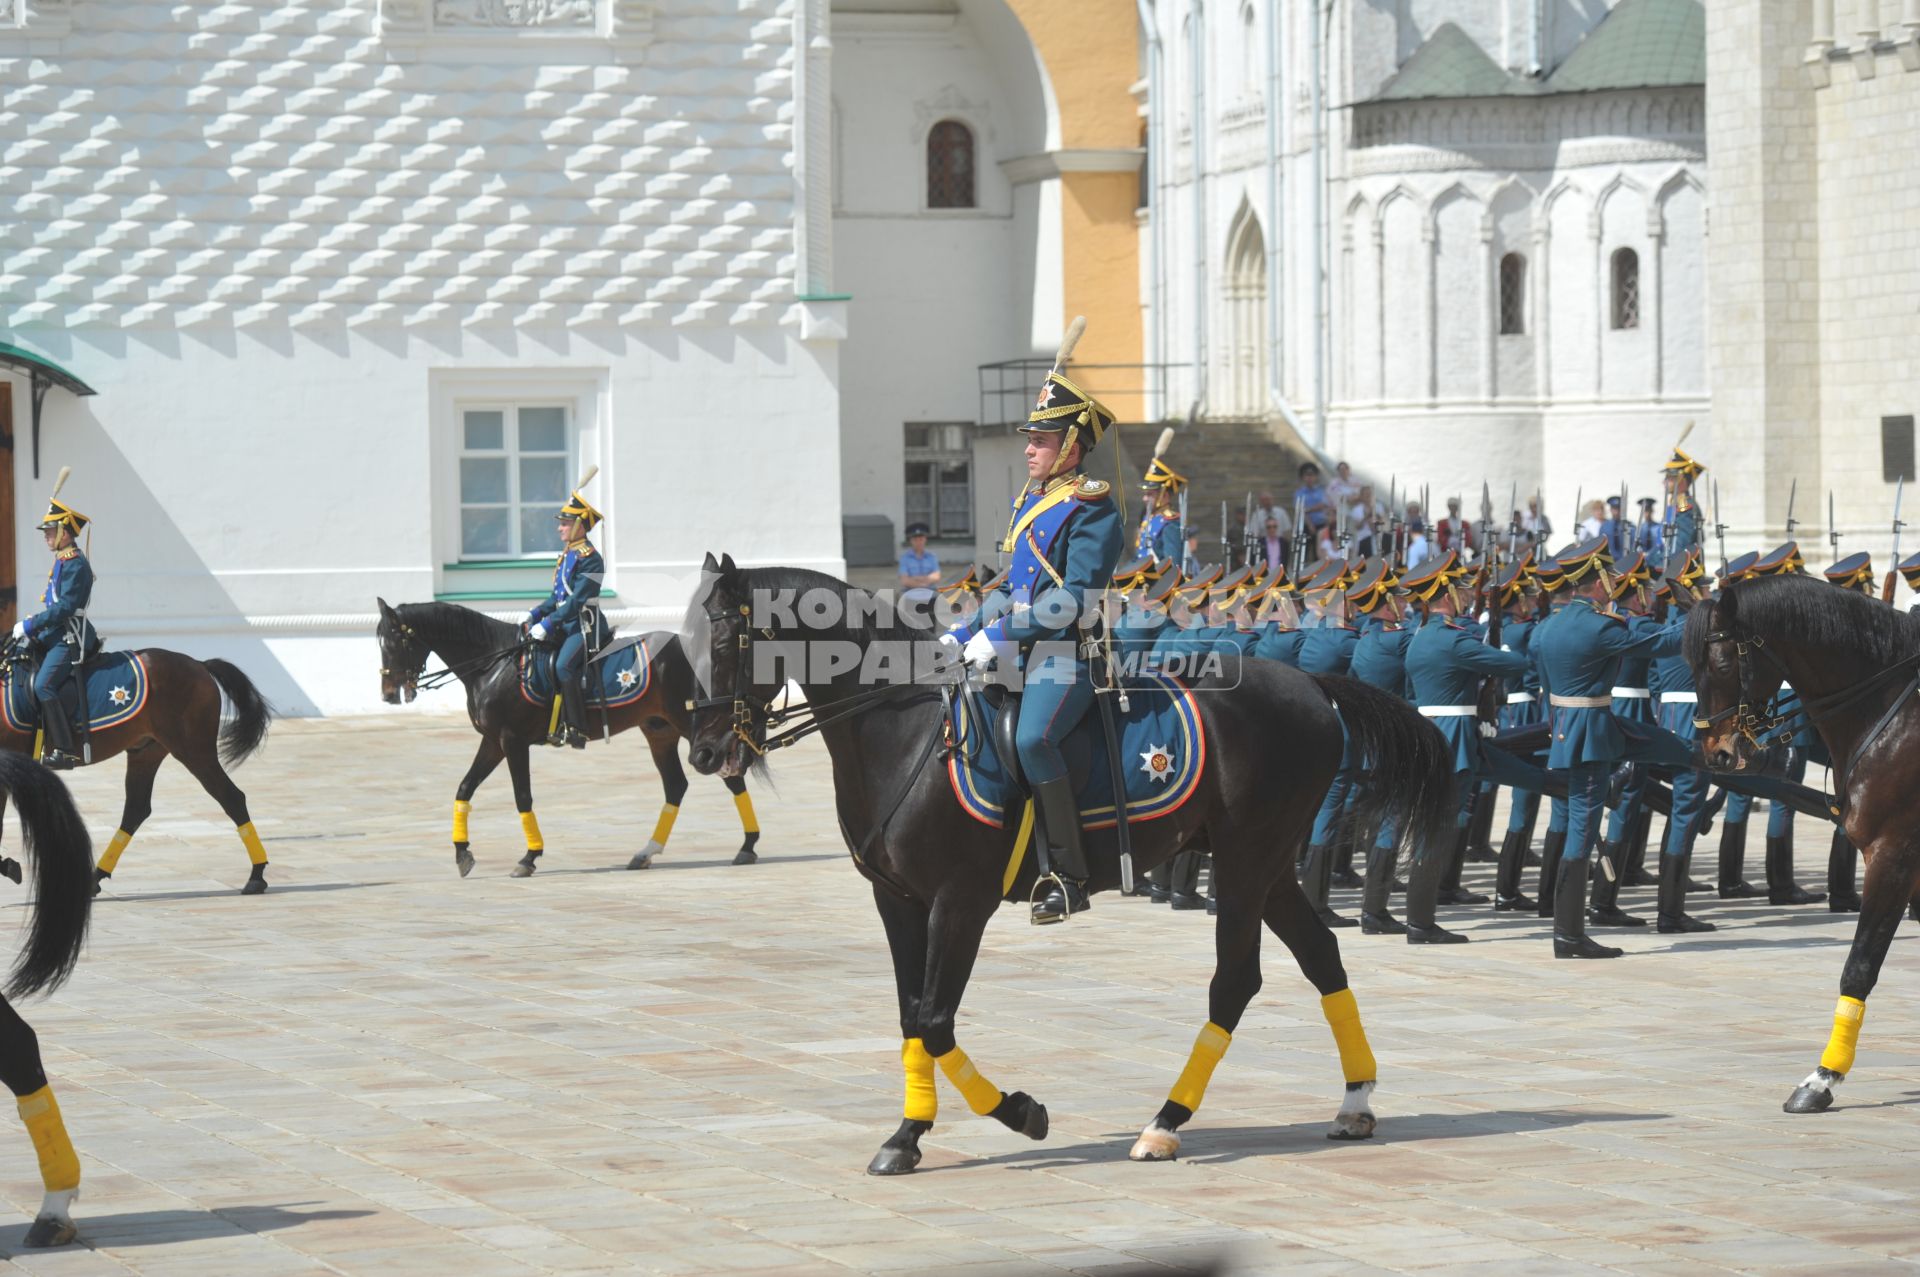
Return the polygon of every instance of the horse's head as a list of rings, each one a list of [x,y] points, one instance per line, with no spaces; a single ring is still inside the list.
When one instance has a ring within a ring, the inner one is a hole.
[[[417,684],[430,655],[429,647],[384,599],[379,599],[380,618],[376,630],[381,656],[381,690],[383,700],[389,704],[411,703],[417,695]]]
[[[752,626],[753,603],[744,573],[728,555],[718,560],[709,552],[702,567],[702,587],[691,604],[682,644],[695,667],[697,699],[690,702],[689,760],[698,772],[733,777],[742,774],[765,750],[769,708],[781,686],[756,683],[751,643],[758,632]]]
[[[1726,588],[1718,599],[1694,606],[1687,622],[1686,653],[1694,676],[1697,699],[1695,724],[1700,750],[1709,768],[1719,771],[1740,771],[1755,766],[1766,749],[1762,739],[1777,723],[1771,708],[1785,676],[1779,662],[1767,656],[1763,639],[1741,631],[1738,584]]]

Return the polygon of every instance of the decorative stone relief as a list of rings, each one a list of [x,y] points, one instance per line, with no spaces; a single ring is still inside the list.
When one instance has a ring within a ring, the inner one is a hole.
[[[597,24],[598,0],[435,0],[433,18],[436,28],[560,28],[593,30]]]
[[[992,132],[989,126],[990,106],[985,102],[974,102],[967,99],[955,85],[947,84],[931,99],[919,100],[914,103],[914,120],[910,140],[917,143],[925,139],[934,124],[945,118],[957,118],[974,127],[982,136],[982,140],[991,140]]]

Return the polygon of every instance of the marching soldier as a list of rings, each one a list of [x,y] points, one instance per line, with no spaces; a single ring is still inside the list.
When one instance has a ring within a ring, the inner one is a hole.
[[[1692,853],[1703,815],[1710,782],[1705,772],[1689,768],[1676,771],[1672,785],[1671,809],[1659,863],[1656,929],[1667,934],[1713,931],[1715,926],[1686,914],[1684,907]],[[1685,743],[1696,741],[1697,696],[1691,668],[1683,655],[1674,652],[1651,660],[1648,684],[1657,702],[1657,723]],[[1670,606],[1684,610],[1702,595],[1705,570],[1698,546],[1673,559],[1657,588]]]
[[[1532,565],[1533,551],[1529,548],[1503,570],[1494,583],[1492,605],[1505,609],[1501,636],[1505,648],[1528,662],[1516,685],[1510,685],[1499,723],[1503,732],[1530,727],[1540,721],[1538,673],[1531,660],[1531,638],[1540,620],[1541,593]],[[1537,819],[1540,797],[1537,791],[1515,789],[1511,794],[1509,824],[1497,857],[1495,912],[1530,911],[1538,906],[1521,892],[1522,876]]]
[[[1012,555],[1006,591],[993,597],[978,616],[941,637],[970,664],[982,668],[993,663],[1001,644],[1019,653],[1025,683],[1016,730],[1016,748],[1041,824],[1049,872],[1046,894],[1032,905],[1032,920],[1038,924],[1058,923],[1088,908],[1087,869],[1076,799],[1060,746],[1094,702],[1093,674],[1080,640],[1093,594],[1106,588],[1120,559],[1124,536],[1109,484],[1081,474],[1082,462],[1113,422],[1113,414],[1057,370],[1048,374],[1039,402],[1025,427],[1028,484],[1015,499],[1002,549]]]
[[[1185,551],[1185,541],[1180,515],[1180,495],[1188,480],[1172,469],[1158,454],[1150,462],[1141,485],[1147,505],[1138,533],[1135,550],[1137,557],[1151,557],[1160,563],[1180,565]]]
[[[1347,621],[1346,562],[1337,559],[1324,562],[1310,579],[1304,592],[1311,608],[1319,613],[1320,623],[1306,631],[1300,649],[1299,668],[1310,674],[1348,675],[1360,632]],[[1345,743],[1336,776],[1318,811],[1299,870],[1302,887],[1323,923],[1331,928],[1357,925],[1354,920],[1335,914],[1329,904],[1334,855],[1331,840],[1337,829],[1360,761]],[[1347,740],[1343,724],[1343,743]]]
[[[1760,892],[1744,879],[1746,828],[1752,800],[1746,795],[1723,790],[1719,796],[1725,807],[1721,820],[1721,838],[1718,850],[1717,893],[1720,899],[1742,899],[1756,897]],[[1760,557],[1758,552],[1748,551],[1736,557],[1726,564],[1721,577],[1721,586],[1747,578]],[[1712,800],[1706,811],[1712,813]]]
[[[1830,912],[1859,912],[1861,903],[1857,888],[1857,852],[1848,839],[1843,825],[1836,822],[1829,853],[1827,898]],[[1824,575],[1828,582],[1840,588],[1854,590],[1874,598],[1878,597],[1871,558],[1867,552],[1858,552],[1841,559],[1825,569]]]
[[[1257,657],[1274,660],[1297,667],[1305,636],[1297,609],[1297,590],[1282,568],[1276,571],[1257,598],[1256,627],[1257,635],[1252,654]]]
[[[1819,903],[1827,898],[1824,892],[1808,892],[1793,879],[1793,809],[1783,801],[1770,801],[1766,851],[1766,870],[1769,904],[1792,905]],[[1799,712],[1799,696],[1788,687],[1782,686],[1777,711],[1784,717],[1799,720],[1790,742],[1790,756],[1786,779],[1795,783],[1803,782],[1809,761],[1826,762],[1825,749],[1809,717]],[[1756,561],[1751,570],[1753,577],[1804,574],[1804,564],[1797,543],[1790,540]]]
[[[66,770],[83,762],[74,743],[72,716],[61,695],[73,678],[76,665],[100,646],[86,614],[95,574],[75,542],[79,533],[91,520],[57,499],[65,478],[63,471],[48,509],[39,526],[53,559],[42,599],[42,611],[16,622],[11,635],[40,656],[33,686],[46,742],[41,762],[51,770]],[[79,713],[87,713],[83,702]]]
[[[1645,808],[1645,793],[1651,781],[1644,769],[1637,769],[1622,790],[1618,804],[1610,811],[1599,854],[1620,868],[1618,886],[1646,885],[1652,881],[1644,875],[1644,860],[1651,813]],[[1612,690],[1614,714],[1618,719],[1652,725],[1656,723],[1648,684],[1651,657],[1630,654],[1621,659],[1617,684]],[[1653,607],[1649,587],[1654,575],[1643,552],[1634,551],[1624,560],[1625,568],[1613,574],[1615,608],[1630,618],[1647,619]]]
[[[1360,634],[1351,659],[1349,673],[1353,677],[1403,700],[1410,696],[1405,657],[1414,632],[1401,624],[1401,601],[1405,594],[1386,559],[1367,559],[1358,579],[1347,591],[1347,603],[1360,619]],[[1366,934],[1405,934],[1406,927],[1391,916],[1388,906],[1401,831],[1389,824],[1383,826],[1369,855],[1364,881],[1361,927]]]
[[[561,725],[550,735],[548,744],[584,749],[587,743],[586,708],[587,693],[586,666],[589,647],[597,651],[604,646],[609,632],[596,602],[605,572],[602,556],[586,537],[604,517],[575,490],[556,516],[563,549],[557,564],[550,596],[526,614],[527,633],[536,643],[560,645],[554,668],[556,697],[562,717]]]

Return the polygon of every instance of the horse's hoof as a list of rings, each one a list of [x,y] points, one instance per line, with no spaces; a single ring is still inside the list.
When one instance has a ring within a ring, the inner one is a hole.
[[[625,867],[629,870],[645,870],[653,867],[653,854],[649,852],[644,852],[634,855]]]
[[[1343,1112],[1337,1115],[1327,1133],[1327,1139],[1339,1141],[1352,1141],[1369,1139],[1375,1134],[1377,1122],[1373,1112],[1363,1110],[1358,1112]]]
[[[468,876],[477,863],[475,858],[471,853],[466,843],[457,843],[455,847],[455,864],[460,877]]]
[[[23,1245],[33,1249],[58,1247],[72,1243],[76,1239],[77,1228],[71,1220],[48,1216],[41,1216],[34,1221],[25,1235]]]
[[[510,878],[522,879],[531,877],[535,871],[535,866],[532,862],[523,860],[517,863],[510,872]]]
[[[10,857],[0,856],[0,876],[4,876],[16,885],[21,884],[23,877],[22,868],[18,861]]]
[[[999,1103],[988,1115],[1014,1131],[1036,1141],[1045,1139],[1049,1130],[1049,1118],[1045,1107],[1025,1092],[1004,1093]]]
[[[904,1147],[892,1145],[883,1145],[870,1162],[866,1173],[877,1176],[891,1176],[908,1174],[914,1171],[922,1159],[922,1151],[917,1147]]]
[[[1783,1111],[1792,1114],[1816,1113],[1827,1110],[1833,1103],[1832,1088],[1844,1079],[1844,1075],[1820,1066],[1799,1085],[1783,1106]]]
[[[742,847],[731,862],[734,866],[756,864],[759,858],[756,851],[749,847]]]
[[[1171,1161],[1176,1158],[1181,1140],[1178,1132],[1150,1126],[1142,1131],[1129,1153],[1130,1160],[1141,1162]]]
[[[257,895],[265,893],[268,887],[267,881],[262,877],[256,877],[251,879],[242,887],[241,894],[246,896]]]
[[[107,872],[96,868],[92,894],[96,897],[101,894],[104,883],[112,876]]]

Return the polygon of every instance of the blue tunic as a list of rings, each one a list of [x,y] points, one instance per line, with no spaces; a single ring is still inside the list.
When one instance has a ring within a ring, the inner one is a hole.
[[[584,622],[590,604],[598,599],[605,570],[603,560],[593,545],[585,540],[569,545],[558,559],[550,595],[528,613],[530,622],[544,623],[550,634],[561,637],[560,651],[556,663],[556,677],[563,691],[573,686],[583,669],[587,646]],[[598,608],[590,609],[594,626],[593,647],[603,647],[609,632]]]
[[[1525,669],[1524,656],[1491,647],[1465,627],[1446,618],[1430,616],[1413,637],[1406,654],[1406,669],[1416,703],[1422,707],[1474,707],[1482,680],[1488,675],[1519,676]],[[1456,772],[1478,771],[1483,758],[1477,716],[1472,713],[1429,717],[1452,747]]]
[[[1650,621],[1637,627],[1629,617],[1600,612],[1587,600],[1575,599],[1537,630],[1531,643],[1549,696],[1599,698],[1605,703],[1593,706],[1552,706],[1552,738],[1547,766],[1560,770],[1581,763],[1614,763],[1628,758],[1628,744],[1611,704],[1621,658],[1631,653],[1651,657],[1678,653],[1683,629],[1677,623],[1662,627]]]
[[[77,548],[70,546],[55,553],[42,598],[42,611],[23,619],[28,643],[42,655],[34,683],[35,695],[44,699],[56,695],[72,675],[74,661],[98,646],[98,639],[84,615],[95,579],[90,564]]]
[[[1300,655],[1308,631],[1297,629],[1283,629],[1275,622],[1270,622],[1259,629],[1252,653],[1258,657],[1277,661],[1298,668],[1300,664]]]
[[[1135,550],[1136,557],[1152,557],[1158,562],[1181,562],[1184,551],[1184,537],[1181,523],[1177,515],[1157,511],[1143,522],[1138,535]]]

